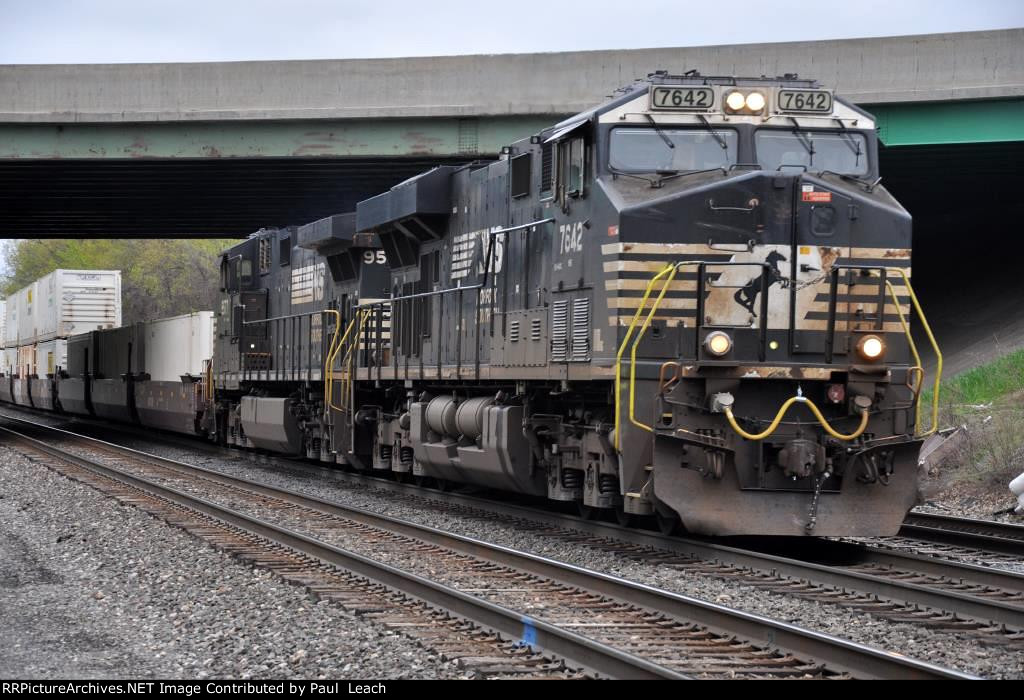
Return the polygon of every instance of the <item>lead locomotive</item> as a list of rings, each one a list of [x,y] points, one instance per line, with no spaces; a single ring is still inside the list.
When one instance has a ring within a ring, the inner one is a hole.
[[[227,442],[298,454],[403,476],[479,485],[573,502],[586,514],[655,515],[663,526],[710,534],[892,535],[918,498],[918,397],[925,377],[906,325],[916,304],[910,282],[911,218],[879,183],[877,139],[873,117],[811,81],[786,78],[735,79],[656,74],[621,91],[607,103],[511,145],[496,162],[436,168],[359,204],[356,212],[296,228],[264,230],[224,254],[222,268],[224,292],[204,428]]]

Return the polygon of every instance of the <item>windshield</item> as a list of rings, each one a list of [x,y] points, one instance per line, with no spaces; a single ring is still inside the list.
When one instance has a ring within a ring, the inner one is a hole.
[[[650,172],[667,171],[676,172],[697,171],[729,166],[736,162],[737,146],[737,135],[735,131],[726,129],[709,130],[679,129],[660,129],[660,133],[652,128],[616,128],[611,131],[609,162],[612,169],[627,172]]]
[[[803,167],[812,172],[828,171],[850,175],[865,175],[868,171],[866,140],[862,134],[854,133],[819,132],[803,130],[796,131],[760,130],[756,134],[756,146],[758,162],[766,170],[775,170]]]

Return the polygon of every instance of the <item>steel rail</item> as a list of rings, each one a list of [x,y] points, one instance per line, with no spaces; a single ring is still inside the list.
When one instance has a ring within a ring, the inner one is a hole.
[[[757,548],[729,545],[696,536],[666,536],[639,529],[586,519],[532,506],[498,501],[483,497],[405,484],[367,474],[345,472],[315,463],[218,446],[181,436],[138,431],[128,426],[117,426],[75,417],[76,422],[119,432],[127,436],[143,439],[156,439],[182,448],[235,457],[243,454],[258,463],[315,472],[331,481],[370,483],[376,488],[415,497],[431,499],[452,505],[487,510],[495,514],[531,520],[553,527],[569,527],[593,536],[620,540],[627,543],[752,569],[769,569],[781,575],[811,580],[817,571],[830,571],[833,577],[843,575],[841,567],[830,567],[796,558],[776,555]],[[860,563],[959,580],[1015,592],[1024,592],[1024,574],[907,551],[884,549],[860,542],[844,541],[833,543]],[[877,591],[856,585],[856,578],[870,583],[871,576],[863,574],[855,578],[832,578],[836,585],[872,594]],[[910,597],[904,599],[908,604],[927,605],[924,600],[912,596],[913,588],[903,589]],[[23,420],[28,425],[49,427]],[[0,414],[0,418],[22,420]],[[923,514],[913,513],[908,518],[915,518]]]
[[[761,646],[775,647],[798,657],[814,659],[831,670],[870,678],[971,678],[965,674],[781,622],[534,555],[398,519],[326,501],[143,452],[47,426],[41,426],[76,440],[86,440],[125,456],[180,471],[195,473],[208,479],[407,536],[603,595],[629,604],[705,626],[717,633],[738,637]],[[306,552],[377,581],[412,594],[430,604],[441,605],[507,635],[521,639],[529,626],[536,629],[537,645],[587,668],[618,677],[681,677],[677,672],[647,662],[646,673],[663,671],[673,675],[619,675],[630,654],[609,648],[617,657],[608,661],[621,670],[615,674],[594,663],[594,654],[600,656],[606,646],[588,639],[587,649],[581,651],[576,634],[483,601],[489,609],[483,612],[476,610],[476,598],[434,582],[425,582],[444,591],[441,595],[423,589],[425,579],[323,543],[139,477],[124,475],[147,491],[150,486],[173,495],[172,500],[193,499],[202,505],[201,511],[293,548],[311,544],[329,549],[336,559],[326,559],[318,552]],[[124,474],[118,470],[72,454],[75,460],[97,467],[107,473]],[[68,455],[64,450],[35,441],[36,446],[63,460]],[[402,582],[405,575],[414,578],[413,591]],[[337,561],[336,556],[355,557],[351,565]],[[496,608],[504,613],[505,620],[496,619]],[[279,537],[273,534],[278,528],[285,534]]]
[[[678,542],[690,554],[702,559],[722,561],[727,558],[732,565],[765,570],[844,589],[853,589],[906,604],[953,612],[971,618],[1024,630],[1024,604],[980,597],[957,591],[938,589],[922,584],[749,550],[680,538]],[[65,435],[91,441],[130,457],[186,472],[196,473],[223,485],[237,487],[318,511],[351,519],[372,526],[430,542],[474,556],[483,556],[505,565],[524,569],[523,562],[495,558],[487,554],[487,547],[497,552],[505,548],[389,516],[305,495],[296,491],[272,486],[110,443],[61,431]],[[941,575],[968,578],[971,573],[988,574],[987,580],[1000,580],[1009,591],[1024,591],[1024,576],[986,572],[984,567],[950,564]],[[530,572],[555,579],[551,572]],[[562,581],[571,585],[581,585],[574,581]]]
[[[899,535],[938,543],[962,546],[1021,556],[1024,560],[1024,525],[935,514],[914,512],[910,514],[901,528]]]

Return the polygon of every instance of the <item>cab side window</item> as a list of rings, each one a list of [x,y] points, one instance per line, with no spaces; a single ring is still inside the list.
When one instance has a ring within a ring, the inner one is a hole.
[[[569,197],[582,197],[584,193],[585,143],[582,137],[565,139],[557,144],[557,187],[560,199],[564,204]]]

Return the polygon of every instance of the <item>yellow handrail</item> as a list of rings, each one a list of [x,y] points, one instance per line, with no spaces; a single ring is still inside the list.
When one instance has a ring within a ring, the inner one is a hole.
[[[652,305],[639,332],[633,342],[630,355],[629,415],[631,423],[649,432],[653,432],[653,428],[637,420],[635,416],[635,374],[637,349],[655,315],[677,272],[683,267],[701,265],[704,261],[686,261],[673,264],[669,276],[663,283],[660,291]],[[701,321],[698,319],[698,327]]]
[[[937,431],[938,423],[939,398],[943,361],[943,357],[933,333],[927,321],[919,302],[913,289],[908,275],[901,267],[895,270],[901,275],[919,319],[936,355],[936,373],[933,388],[931,425],[928,431],[917,433],[917,437],[928,437]],[[915,430],[920,428],[920,401],[916,401]]]
[[[650,280],[641,301],[628,327],[627,332],[617,352],[615,366],[614,398],[615,414],[615,430],[614,449],[619,450],[621,435],[620,425],[621,421],[621,360],[636,324],[645,307],[654,285],[658,279],[671,272],[676,268],[675,264],[665,268]]]
[[[916,402],[918,398],[923,384],[925,374],[921,359],[907,321],[902,311],[895,288],[888,280],[884,280],[894,304],[910,349],[916,364],[908,369],[908,372],[917,372],[917,379],[915,385],[911,388]],[[919,417],[919,405],[918,407],[918,417],[915,421],[915,432]]]
[[[323,376],[324,382],[324,400],[325,406],[329,406],[330,400],[330,384],[332,376],[332,361],[331,359],[341,331],[341,316],[339,311],[333,309],[329,309],[324,312],[331,315],[333,315],[335,324],[335,331],[332,337],[325,359]]]
[[[862,435],[868,425],[869,415],[868,409],[862,409],[861,416],[861,421],[857,429],[852,434],[842,434],[834,429],[813,402],[803,396],[799,395],[790,398],[781,406],[774,419],[764,431],[756,434],[748,433],[741,428],[735,418],[730,406],[724,406],[724,412],[731,427],[742,437],[749,440],[760,441],[771,435],[777,429],[789,407],[798,402],[806,404],[825,431],[834,438],[844,441],[851,441]]]
[[[653,432],[653,428],[637,420],[635,416],[635,382],[636,356],[638,347],[663,299],[681,264],[674,264],[671,269],[670,273],[663,283],[658,295],[652,305],[631,347],[630,360],[629,407],[629,418],[631,423],[649,432]]]
[[[343,410],[343,408],[333,404],[334,363],[341,350],[345,345],[356,322],[355,318],[349,323],[344,333],[339,340],[338,336],[341,331],[340,315],[336,310],[330,312],[336,314],[336,330],[328,354],[325,365],[325,405],[328,411],[332,409],[337,410]]]
[[[349,328],[358,320],[352,340],[348,345],[348,349],[341,364],[344,371],[342,396],[346,401],[351,390],[353,370],[349,366],[353,359],[353,353],[358,345],[360,335],[365,325],[366,320],[371,316],[373,310],[367,309],[358,314],[357,319],[354,319]],[[337,410],[348,410],[347,404],[341,407],[333,407]]]
[[[331,344],[327,350],[327,356],[324,357],[324,407],[331,406],[331,380],[333,375],[333,371],[331,358],[334,353],[334,348],[338,341],[338,336],[341,332],[341,312],[336,309],[326,309],[325,312],[334,316],[334,336],[331,337]]]

